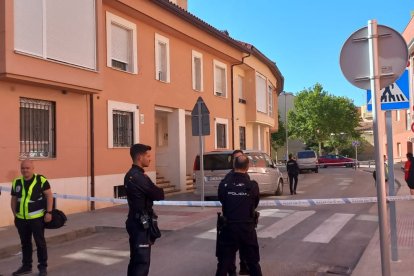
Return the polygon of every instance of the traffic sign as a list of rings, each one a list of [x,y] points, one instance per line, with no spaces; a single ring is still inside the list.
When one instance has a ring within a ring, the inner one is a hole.
[[[359,146],[360,144],[360,142],[358,141],[352,141],[352,146],[355,147]]]
[[[342,72],[348,81],[353,85],[362,89],[371,89],[370,62],[370,53],[369,46],[370,36],[367,26],[358,30],[351,35],[344,44],[341,50],[340,57],[340,64]],[[378,76],[380,80],[378,89],[386,87],[397,80],[405,69],[407,64],[408,56],[408,48],[404,39],[400,33],[387,26],[379,25],[377,27],[378,37],[377,35],[380,54],[380,66]]]
[[[380,90],[381,98],[381,110],[385,111],[386,110],[390,110],[409,109],[410,104],[409,95],[409,75],[408,70],[405,70],[399,79],[394,83]],[[372,112],[372,95],[371,90],[367,90],[367,110]]]
[[[191,113],[192,117],[192,135],[195,136],[203,136],[210,135],[210,120],[209,115],[210,113],[205,103],[202,98],[203,97],[199,97]]]

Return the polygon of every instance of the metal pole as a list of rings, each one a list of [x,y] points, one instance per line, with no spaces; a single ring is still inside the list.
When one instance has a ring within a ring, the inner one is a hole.
[[[284,91],[285,101],[285,130],[286,138],[285,136],[286,144],[286,161],[287,163],[289,153],[288,144],[288,127],[287,110],[287,106],[286,101],[287,101],[286,97],[287,99],[286,91]]]
[[[355,162],[354,167],[355,171],[357,169],[358,161],[358,145],[356,142],[355,147]]]
[[[204,144],[202,133],[202,114],[201,101],[197,101],[198,117],[198,132],[199,136],[200,156],[200,163],[201,181],[202,189],[201,198],[201,202],[204,202],[205,196],[205,190],[204,171]],[[204,208],[204,203],[201,203],[202,209]]]
[[[385,197],[385,184],[384,177],[385,173],[384,169],[384,165],[382,161],[383,151],[383,136],[379,130],[384,125],[381,119],[381,107],[379,91],[380,87],[378,42],[377,21],[375,20],[368,20],[368,27],[369,56],[370,64],[370,81],[373,101],[372,108],[374,131],[375,159],[378,205],[380,243],[382,276],[391,276],[390,261],[390,253],[388,231],[389,230],[387,216],[387,211]]]
[[[388,180],[389,196],[395,196],[395,188],[394,167],[393,144],[393,138],[392,133],[393,135],[392,124],[392,116],[391,111],[386,111],[386,121],[387,143],[388,169]],[[398,261],[399,257],[398,256],[398,248],[397,231],[396,210],[396,206],[395,201],[389,202],[390,220],[391,244],[391,257],[392,261]]]

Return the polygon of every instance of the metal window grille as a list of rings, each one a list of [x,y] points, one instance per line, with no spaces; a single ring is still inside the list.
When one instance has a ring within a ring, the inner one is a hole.
[[[246,148],[246,132],[245,127],[239,127],[240,147],[240,149],[245,150]]]
[[[221,124],[217,123],[216,127],[217,143],[217,148],[225,148],[227,147],[226,142],[226,126],[225,124]]]
[[[52,158],[56,156],[55,122],[55,103],[53,102],[33,99],[25,98],[20,98],[20,158]]]
[[[128,112],[124,111],[114,110],[113,113],[113,147],[128,147],[132,145],[133,141],[133,112]]]
[[[115,60],[116,59],[112,59],[112,67],[123,71],[128,71],[127,68],[127,63]]]

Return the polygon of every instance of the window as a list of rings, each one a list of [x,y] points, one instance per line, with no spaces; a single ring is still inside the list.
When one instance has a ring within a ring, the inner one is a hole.
[[[228,142],[228,134],[227,136],[228,130],[228,120],[226,119],[215,118],[215,131],[216,129],[215,143],[216,149],[227,148]]]
[[[107,49],[107,66],[120,70],[132,73],[137,74],[138,70],[137,65],[137,36],[136,25],[122,18],[108,12],[106,14]]]
[[[52,158],[56,156],[55,133],[55,103],[53,102],[33,99],[25,98],[20,98],[20,158]]]
[[[400,110],[396,110],[396,121],[400,121]]]
[[[267,113],[267,109],[266,94],[266,81],[265,77],[259,74],[257,74],[256,77],[256,99],[257,111],[265,113]]]
[[[130,147],[133,143],[132,144],[133,138],[133,113],[131,112],[117,110],[113,110],[113,147]]]
[[[227,80],[226,75],[227,67],[225,64],[215,60],[213,61],[214,67],[214,93],[216,96],[227,97]]]
[[[197,91],[203,91],[203,63],[202,54],[195,51],[192,51],[192,81],[193,89]]]
[[[155,56],[156,70],[155,74],[156,74],[155,78],[160,81],[169,83],[170,81],[170,72],[169,43],[169,39],[158,34],[155,34]]]
[[[246,128],[241,126],[239,128],[239,135],[240,145],[240,149],[245,150],[246,148]]]
[[[246,101],[244,97],[244,78],[242,76],[238,75],[237,80],[238,87],[238,91],[239,103],[244,103],[245,105]]]
[[[410,111],[408,110],[406,110],[406,130],[410,130],[411,129],[410,118]]]
[[[16,51],[46,59],[58,61],[92,69],[96,69],[96,29],[95,0],[38,0],[34,1],[20,0],[14,0],[14,46]]]
[[[402,152],[401,143],[397,143],[397,151],[398,157],[401,157],[402,156]]]
[[[273,116],[273,93],[274,89],[272,85],[269,85],[268,88],[268,114],[269,116]]]
[[[138,114],[138,107],[134,104],[125,103],[112,101],[108,101],[108,148],[129,147],[138,142]]]

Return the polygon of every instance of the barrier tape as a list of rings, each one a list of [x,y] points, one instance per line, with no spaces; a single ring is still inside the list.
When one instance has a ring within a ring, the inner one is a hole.
[[[259,205],[263,207],[288,206],[299,206],[306,207],[320,205],[329,205],[350,204],[373,203],[377,203],[377,197],[357,197],[353,198],[338,198],[316,199],[279,200],[260,200]],[[165,200],[161,201],[155,201],[153,205],[164,206],[183,206],[202,207],[200,206],[209,207],[220,207],[221,203],[218,201],[170,201]],[[53,193],[54,198],[57,198],[73,200],[92,201],[97,202],[108,202],[120,204],[126,204],[128,200],[122,199],[106,197],[97,197],[73,195],[61,194]],[[388,202],[414,200],[414,196],[408,195],[403,196],[387,196],[386,198]],[[12,188],[0,186],[0,191],[4,190],[10,192]]]

